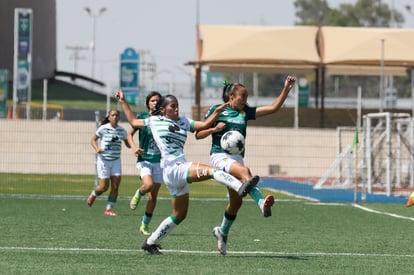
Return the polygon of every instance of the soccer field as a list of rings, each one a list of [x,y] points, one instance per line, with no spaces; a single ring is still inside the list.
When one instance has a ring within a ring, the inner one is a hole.
[[[103,215],[105,200],[99,198],[91,208],[86,206],[85,197],[66,198],[62,197],[40,197],[2,196],[0,200],[1,229],[0,248],[0,269],[3,274],[164,274],[355,274],[411,274],[414,257],[412,245],[414,238],[412,231],[414,224],[413,209],[406,209],[402,204],[367,204],[362,206],[377,212],[369,212],[349,204],[331,204],[313,203],[300,200],[277,200],[273,209],[273,217],[264,219],[251,199],[246,199],[228,239],[228,254],[222,257],[216,250],[216,241],[211,232],[213,227],[220,223],[226,202],[225,197],[216,199],[196,198],[191,200],[187,219],[161,242],[163,256],[154,256],[145,253],[138,248],[145,238],[137,232],[145,201],[141,203],[136,211],[130,211],[127,198],[119,200],[116,207],[119,217],[108,217]],[[151,224],[152,230],[163,219],[171,213],[170,200],[162,197],[159,202]]]

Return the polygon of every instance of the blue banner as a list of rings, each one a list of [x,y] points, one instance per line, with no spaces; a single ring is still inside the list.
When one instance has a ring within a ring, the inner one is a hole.
[[[30,52],[30,43],[31,17],[31,13],[23,12],[19,12],[18,19],[18,52],[19,56],[23,57],[27,57],[27,56]]]
[[[136,105],[138,104],[137,98],[139,97],[139,54],[132,48],[126,48],[120,56],[120,88],[124,91],[126,100],[128,103]]]
[[[13,86],[13,113],[15,113],[16,108],[15,104],[18,103],[31,101],[31,59],[32,19],[32,9],[25,9],[15,8],[15,46],[14,53],[15,51],[13,78],[14,79]]]
[[[120,86],[123,90],[128,91],[134,91],[139,92],[139,54],[132,48],[126,48],[120,57]]]

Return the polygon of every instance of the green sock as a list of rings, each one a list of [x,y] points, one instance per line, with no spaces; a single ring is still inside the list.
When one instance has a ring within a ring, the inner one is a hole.
[[[115,204],[117,200],[116,196],[115,198],[113,197],[109,197],[108,195],[108,202],[110,202],[114,204]]]
[[[150,223],[152,218],[152,214],[146,213],[148,212],[145,212],[142,218],[142,224],[146,225],[150,225],[148,224]]]
[[[254,200],[259,207],[260,205],[260,204],[264,198],[259,188],[255,186],[256,187],[254,187],[250,190],[249,194]]]
[[[233,223],[236,218],[236,216],[230,215],[225,212],[223,218],[222,223],[220,227],[220,231],[225,235],[229,235],[228,234]]]

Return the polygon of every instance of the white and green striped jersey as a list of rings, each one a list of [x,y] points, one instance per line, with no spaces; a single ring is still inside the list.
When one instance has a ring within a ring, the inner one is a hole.
[[[100,140],[100,147],[105,151],[101,155],[102,158],[106,160],[115,160],[120,158],[122,141],[126,140],[127,136],[127,131],[123,127],[118,125],[116,128],[113,128],[110,123],[102,125],[97,129],[95,134]]]
[[[194,132],[194,120],[185,117],[181,117],[176,121],[166,118],[162,116],[152,116],[144,120],[144,125],[150,128],[154,139],[160,151],[162,156],[161,161],[161,167],[167,167],[170,163],[174,163],[178,160],[185,161],[184,149],[184,145],[186,141],[187,137],[187,132]]]

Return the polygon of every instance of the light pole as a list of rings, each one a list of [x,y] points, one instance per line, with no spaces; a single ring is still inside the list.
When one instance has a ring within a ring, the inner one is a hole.
[[[92,61],[91,78],[94,79],[95,75],[95,63],[96,37],[96,19],[101,15],[108,9],[105,7],[100,8],[98,13],[96,14],[92,12],[91,8],[87,7],[85,7],[84,10],[92,17],[93,21],[93,38],[91,47],[92,53]]]
[[[175,66],[176,70],[177,69],[186,75],[189,76],[190,80],[190,91],[189,95],[192,96],[194,89],[194,75],[191,73],[185,70],[181,67],[179,66]]]
[[[175,73],[168,69],[164,69],[159,71],[158,71],[154,74],[153,83],[153,87],[156,86],[157,86],[159,90],[159,86],[160,86],[158,83],[158,76],[163,73],[167,73],[170,74],[171,77],[169,82],[168,85],[168,89],[169,93],[173,94],[175,89],[174,87],[175,81]],[[157,84],[155,85],[154,86],[154,81]]]
[[[79,55],[79,52],[83,50],[88,50],[88,47],[80,46],[66,46],[66,49],[73,51],[73,55],[69,58],[74,60],[74,73],[77,74],[77,65],[79,60],[83,60],[84,58],[84,57]]]

